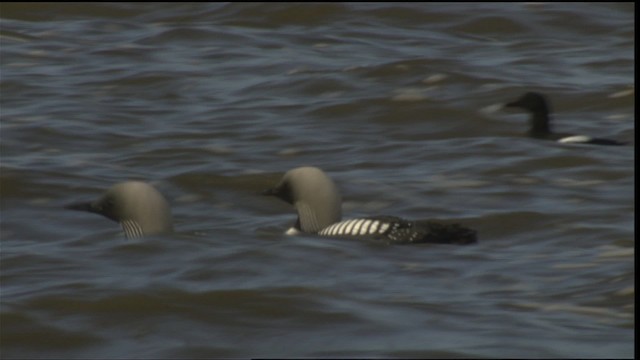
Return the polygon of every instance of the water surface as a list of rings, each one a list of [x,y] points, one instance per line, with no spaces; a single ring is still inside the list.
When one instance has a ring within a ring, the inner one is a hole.
[[[634,355],[634,77],[634,7],[633,3],[339,4],[1,4],[0,188],[1,286],[0,331],[3,358],[71,358],[360,357],[505,357],[628,358]],[[282,235],[296,218],[290,205],[257,195],[290,169],[302,165],[319,166],[335,179],[343,193],[345,217],[384,215],[457,221],[478,231],[479,243],[472,246],[388,246],[365,242]],[[129,179],[151,181],[172,203],[176,233],[127,242],[117,224],[99,216],[62,210],[66,203],[93,199],[112,184]],[[541,91],[553,101],[555,129],[633,142],[623,147],[569,146],[523,137],[528,124],[523,113],[499,111],[499,105],[528,91]]]

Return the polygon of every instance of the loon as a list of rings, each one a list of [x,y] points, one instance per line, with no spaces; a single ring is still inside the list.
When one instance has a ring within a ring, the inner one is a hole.
[[[140,238],[144,236],[164,233],[173,231],[172,220],[169,206],[163,195],[148,183],[137,181],[127,181],[113,185],[102,197],[95,201],[70,204],[64,207],[67,209],[92,212],[99,214],[119,223],[128,239]]]
[[[355,238],[379,240],[391,244],[432,243],[461,244],[468,244],[476,242],[476,231],[464,227],[458,224],[442,224],[427,220],[419,221],[411,221],[392,216],[378,216],[352,219],[342,221],[341,202],[341,196],[335,183],[319,168],[307,166],[293,169],[287,172],[275,187],[266,190],[261,194],[275,196],[291,204],[296,208],[298,215],[295,225],[286,232],[287,234],[310,233],[322,236],[345,238]]]
[[[534,138],[553,140],[564,143],[592,144],[597,145],[623,145],[627,143],[614,140],[599,138],[595,138],[583,135],[577,135],[552,133],[550,126],[550,108],[545,98],[542,94],[535,92],[528,92],[516,100],[505,104],[504,107],[520,108],[526,110],[531,113],[530,122],[531,126],[527,134]]]

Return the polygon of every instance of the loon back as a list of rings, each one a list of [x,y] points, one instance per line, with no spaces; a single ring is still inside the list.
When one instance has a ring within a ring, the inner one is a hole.
[[[337,237],[346,237],[376,240],[396,244],[430,243],[451,244],[469,244],[477,242],[477,236],[476,231],[457,224],[446,224],[430,221],[410,221],[392,216],[378,216],[345,220],[331,225],[318,232],[320,236]]]
[[[427,221],[408,221],[394,216],[382,216],[353,219],[341,221],[340,198],[337,188],[331,179],[320,169],[313,167],[302,167],[288,171],[277,186],[262,193],[268,195],[274,195],[294,205],[298,213],[298,217],[294,227],[288,230],[286,234],[296,234],[301,232],[317,234],[321,236],[355,238],[380,240],[389,243],[403,244],[418,243],[434,243],[467,244],[476,242],[476,231],[454,224],[450,225]]]

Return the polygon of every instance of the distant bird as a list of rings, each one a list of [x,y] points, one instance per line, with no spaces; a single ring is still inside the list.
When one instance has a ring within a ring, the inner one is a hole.
[[[264,195],[273,195],[291,204],[296,208],[298,216],[296,224],[285,233],[289,234],[308,233],[337,238],[356,238],[378,240],[392,244],[431,243],[456,244],[469,244],[477,241],[476,231],[469,229],[458,224],[444,224],[426,220],[416,221],[410,221],[392,216],[380,216],[360,218],[341,221],[341,196],[335,184],[321,169],[314,167],[300,167],[288,171],[276,186],[263,192]]]
[[[597,145],[623,145],[627,143],[621,142],[615,140],[599,138],[595,138],[583,135],[578,135],[554,133],[551,131],[550,120],[550,115],[551,111],[547,101],[542,94],[534,92],[527,92],[515,101],[505,104],[504,107],[520,108],[526,110],[531,113],[530,122],[530,128],[527,134],[534,138],[553,140],[563,143],[592,144]]]
[[[152,186],[144,182],[136,181],[127,181],[115,185],[108,189],[104,195],[94,202],[73,203],[64,207],[68,209],[93,212],[104,216],[119,223],[122,227],[128,239],[139,238],[144,236],[164,233],[173,231],[170,208],[163,195]]]

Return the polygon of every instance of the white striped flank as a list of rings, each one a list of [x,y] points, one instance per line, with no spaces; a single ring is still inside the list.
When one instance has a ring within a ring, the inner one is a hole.
[[[132,220],[124,220],[120,222],[120,223],[124,231],[127,238],[132,239],[139,238],[144,236],[144,233],[141,227],[136,221]]]
[[[351,232],[354,227],[355,224],[361,222],[361,220],[356,219],[354,220],[350,220],[346,228],[345,229],[345,234],[347,234],[351,235],[353,233]]]
[[[334,231],[337,224],[334,224],[327,227],[318,232],[319,235],[326,236],[331,236]]]
[[[368,233],[371,234],[377,233],[377,230],[380,222],[376,220],[377,221],[373,221],[370,228],[369,229]]]
[[[363,221],[359,230],[359,234],[362,235],[363,235],[367,234],[368,228],[372,222],[372,220],[368,220],[368,219],[364,221]]]
[[[318,234],[324,236],[354,236],[377,235],[382,234],[390,228],[390,223],[382,222],[378,220],[368,219],[364,219],[351,219],[333,224],[319,231]]]
[[[342,233],[340,229],[345,227],[349,221],[342,221],[344,222],[340,222],[330,225],[330,226],[323,229],[318,233],[319,235],[328,236],[334,236],[341,235]]]
[[[343,225],[342,221],[331,226],[328,235],[332,235],[332,236],[337,234],[338,232],[339,227]]]
[[[343,235],[344,233],[345,228],[346,228],[350,221],[348,220],[349,221],[344,221],[338,224],[340,224],[340,225],[336,230],[336,235]]]
[[[330,227],[332,228],[329,234],[332,236],[338,235],[340,232],[340,228],[344,226],[345,224],[345,222],[339,222]]]
[[[575,135],[567,137],[559,139],[558,138],[558,142],[563,143],[585,143],[591,141],[592,139],[591,137],[583,135]]]
[[[365,224],[366,220],[362,219],[359,219],[354,225],[353,230],[352,228],[352,233],[355,235],[359,235],[360,229],[364,222]]]

